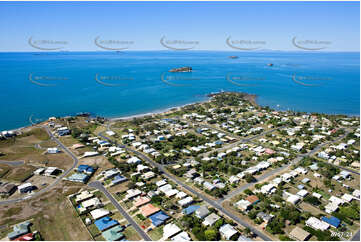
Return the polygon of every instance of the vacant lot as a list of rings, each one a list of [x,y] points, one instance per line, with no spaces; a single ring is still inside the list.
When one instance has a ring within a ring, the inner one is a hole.
[[[67,195],[77,192],[81,188],[78,186],[68,187],[64,190],[60,184],[52,191],[42,195],[41,197],[24,202],[0,207],[0,226],[7,224],[8,225],[12,225],[19,222],[31,219],[35,226],[40,232],[44,240],[91,240],[89,234],[77,216],[75,211],[67,200]]]

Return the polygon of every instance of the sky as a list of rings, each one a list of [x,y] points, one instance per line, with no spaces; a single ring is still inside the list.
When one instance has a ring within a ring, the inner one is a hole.
[[[50,2],[0,2],[0,52],[25,51],[39,51],[38,47],[43,48],[61,48],[66,51],[104,51],[108,48],[126,48],[130,50],[166,50],[170,48],[192,48],[196,50],[232,50],[237,47],[287,51],[300,50],[294,43],[306,48],[325,48],[321,51],[359,51],[360,45],[360,2],[354,2]]]

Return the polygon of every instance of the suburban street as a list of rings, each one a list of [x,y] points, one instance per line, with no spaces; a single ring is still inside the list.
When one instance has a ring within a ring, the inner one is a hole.
[[[261,175],[257,180],[256,182],[247,184],[234,190],[222,198],[217,201],[221,203],[241,193],[248,188],[257,183],[261,182],[274,175],[279,173],[302,160],[303,157],[306,157],[312,155],[316,153],[323,147],[328,144],[338,142],[338,141],[343,139],[348,133],[347,131],[345,134],[332,141],[321,144],[316,147],[312,150],[305,154],[301,154],[299,155],[293,160],[288,164],[282,166],[272,170],[266,173]],[[342,167],[338,167],[342,169],[344,168]]]
[[[150,237],[144,232],[144,230],[139,227],[139,226],[132,218],[120,205],[117,201],[104,187],[101,182],[97,181],[93,181],[88,184],[89,187],[95,188],[102,192],[111,202],[117,209],[122,215],[122,216],[126,218],[128,222],[132,225],[139,235],[146,241],[152,241]]]
[[[219,210],[219,211],[227,216],[232,219],[239,224],[245,227],[248,227],[255,234],[261,238],[266,241],[271,241],[271,238],[270,238],[246,222],[242,220],[236,216],[231,212],[222,207],[222,205],[213,200],[212,200],[198,192],[193,189],[187,185],[177,179],[173,176],[169,174],[167,170],[161,165],[155,162],[151,159],[142,153],[136,150],[131,149],[127,147],[126,147],[121,146],[124,148],[128,151],[133,153],[142,159],[150,164],[154,167],[156,167],[168,178],[180,186],[197,196],[204,201]],[[103,138],[108,140],[110,142],[114,143],[112,140],[104,136],[100,133],[98,135]]]
[[[43,127],[47,132],[51,140],[55,141],[61,149],[65,151],[73,160],[74,161],[72,167],[65,171],[58,177],[57,177],[53,183],[42,189],[37,192],[31,194],[24,197],[19,198],[0,201],[0,205],[12,204],[13,203],[23,201],[32,198],[36,197],[51,190],[52,189],[66,176],[77,166],[79,161],[78,160],[76,156],[66,147],[52,134],[49,128],[45,125]]]
[[[351,241],[360,241],[360,230],[358,230],[358,231],[351,239]]]
[[[272,240],[266,235],[258,230],[248,223],[234,215],[233,213],[222,207],[222,203],[227,200],[242,192],[246,189],[255,184],[253,183],[249,183],[243,186],[238,188],[227,195],[223,198],[216,201],[210,199],[204,195],[203,195],[181,181],[175,178],[173,175],[169,174],[165,167],[162,165],[157,163],[147,156],[140,152],[122,145],[118,147],[124,148],[128,151],[133,153],[139,157],[153,166],[158,168],[165,176],[177,184],[203,200],[207,203],[216,208],[221,212],[243,226],[250,228],[252,232],[264,240],[268,241]],[[346,132],[345,134],[332,141],[327,142],[319,145],[314,149],[305,154],[300,154],[292,161],[288,164],[270,171],[264,174],[259,177],[256,183],[263,181],[272,176],[281,172],[289,167],[294,164],[297,164],[304,157],[312,155],[316,153],[323,147],[326,145],[337,142],[343,139],[350,132]],[[253,140],[257,138],[273,132],[278,129],[283,127],[279,127],[264,132],[260,134],[241,140],[229,145],[230,146],[232,145],[232,147],[241,143],[251,142]],[[110,139],[102,135],[102,133],[97,134],[110,142],[115,143]],[[220,150],[224,150],[231,147],[222,147]],[[108,125],[106,130],[110,130],[110,125]],[[356,238],[357,234],[353,237]],[[339,168],[343,169],[342,167]]]

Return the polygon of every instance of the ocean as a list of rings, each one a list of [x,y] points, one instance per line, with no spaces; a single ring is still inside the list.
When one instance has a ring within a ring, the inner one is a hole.
[[[0,92],[1,103],[0,108],[0,130],[8,130],[30,125],[29,119],[36,121],[44,120],[51,116],[63,116],[86,112],[110,118],[127,116],[160,111],[173,107],[206,100],[209,93],[223,91],[239,91],[257,95],[256,103],[280,110],[289,110],[335,114],[360,115],[360,52],[294,52],[272,51],[247,52],[215,51],[139,51],[117,52],[109,52],[48,52],[26,53],[0,53],[0,69],[1,73]],[[192,67],[193,71],[186,73],[170,73],[170,69],[185,66]],[[228,58],[231,56],[238,56],[238,58]]]

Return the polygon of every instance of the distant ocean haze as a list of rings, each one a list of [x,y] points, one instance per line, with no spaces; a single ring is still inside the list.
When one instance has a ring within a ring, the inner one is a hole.
[[[118,52],[110,51],[108,52],[49,52],[27,53],[0,53],[0,68],[2,75],[0,85],[1,111],[0,130],[12,129],[29,125],[29,116],[35,121],[43,120],[51,116],[62,116],[85,112],[107,117],[122,117],[159,111],[173,107],[206,100],[206,94],[221,91],[237,91],[257,94],[257,103],[281,110],[290,110],[336,114],[359,115],[360,107],[360,61],[359,52],[338,53],[301,51],[297,52],[278,52],[232,51],[228,52],[214,51],[132,51]],[[168,73],[170,69],[186,66],[192,67],[193,71],[188,73]],[[228,58],[231,56],[238,56],[238,58]]]

